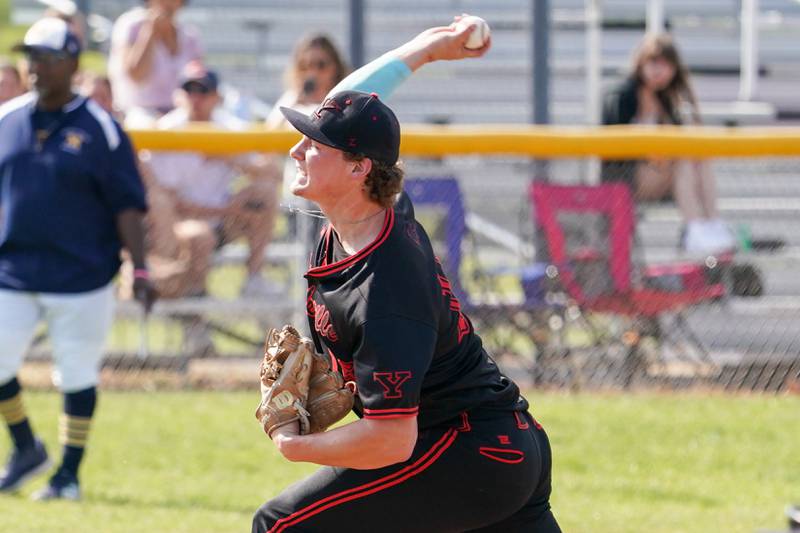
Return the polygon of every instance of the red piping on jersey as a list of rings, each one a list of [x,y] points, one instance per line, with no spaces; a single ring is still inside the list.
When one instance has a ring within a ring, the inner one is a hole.
[[[382,228],[375,240],[357,253],[339,261],[329,265],[325,264],[309,269],[306,275],[310,277],[322,277],[336,273],[341,271],[366,257],[381,245],[388,237],[393,227],[395,215],[393,209],[387,209]],[[327,242],[332,238],[331,231],[328,231],[325,236],[326,242],[326,250],[325,257],[327,256]]]
[[[462,425],[458,428],[456,429],[460,432],[467,432],[471,431],[471,426],[469,422],[468,414],[466,411],[461,413]]]
[[[371,419],[378,418],[382,419],[393,418],[399,418],[417,416],[419,408],[419,406],[408,408],[373,409],[364,409],[364,418]]]
[[[324,235],[323,246],[322,262],[322,266],[327,266],[328,247],[330,240],[330,235],[332,230],[332,226],[328,223],[321,231],[321,235]]]
[[[338,364],[338,360],[331,350],[329,348],[328,351],[330,358],[331,369],[334,373],[339,371]]]
[[[419,474],[432,465],[454,442],[459,433],[454,429],[449,429],[426,453],[413,463],[394,473],[360,486],[345,490],[336,494],[329,496],[278,520],[268,533],[279,533],[325,510],[352,500],[358,499],[391,487]]]
[[[513,449],[508,449],[488,447],[480,447],[478,452],[482,455],[499,462],[510,464],[516,464],[522,462],[524,459],[524,453],[521,451]]]

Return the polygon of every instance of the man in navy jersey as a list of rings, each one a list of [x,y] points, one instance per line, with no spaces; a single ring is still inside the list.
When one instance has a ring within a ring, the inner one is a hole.
[[[16,49],[27,56],[33,91],[0,106],[0,413],[8,426],[14,444],[5,472],[0,473],[0,492],[14,492],[33,476],[49,469],[50,460],[42,442],[36,438],[23,405],[17,373],[39,320],[45,320],[53,350],[54,382],[65,395],[58,439],[63,446],[62,461],[45,487],[34,495],[36,499],[80,499],[78,469],[83,457],[97,398],[98,369],[106,336],[112,323],[114,298],[112,279],[119,269],[121,245],[128,249],[136,269],[134,289],[138,300],[149,309],[155,296],[144,265],[142,218],[146,208],[144,191],[128,137],[97,103],[72,93],[71,80],[77,68],[81,44],[62,19],[46,18],[34,23]]]
[[[542,427],[532,418],[516,384],[500,373],[458,302],[406,195],[401,194],[403,173],[397,164],[401,131],[397,119],[377,94],[343,89],[341,85],[309,116],[283,107],[282,113],[304,137],[291,151],[298,172],[291,186],[293,194],[317,203],[330,222],[322,235],[308,273],[307,312],[317,350],[330,356],[333,366],[358,385],[355,411],[361,419],[319,434],[299,435],[296,423],[274,431],[274,443],[287,460],[317,463],[324,467],[263,505],[254,516],[253,531],[440,532],[454,531],[547,532],[560,531],[549,505],[551,460],[549,443]],[[412,72],[429,61],[481,56],[487,49],[473,53],[463,47],[470,32],[456,26],[428,30],[390,54]]]

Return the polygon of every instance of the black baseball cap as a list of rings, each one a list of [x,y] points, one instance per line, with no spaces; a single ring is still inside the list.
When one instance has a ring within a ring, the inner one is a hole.
[[[279,109],[294,128],[313,140],[343,151],[362,154],[372,159],[391,165],[395,164],[399,158],[400,128],[399,123],[393,111],[381,101],[377,94],[357,91],[342,91],[328,98],[309,116],[284,106]]]

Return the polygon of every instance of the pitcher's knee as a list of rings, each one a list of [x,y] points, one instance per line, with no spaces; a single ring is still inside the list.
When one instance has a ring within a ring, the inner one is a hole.
[[[258,509],[254,515],[252,525],[252,533],[266,533],[274,526],[281,516],[275,508],[271,500],[265,503]]]

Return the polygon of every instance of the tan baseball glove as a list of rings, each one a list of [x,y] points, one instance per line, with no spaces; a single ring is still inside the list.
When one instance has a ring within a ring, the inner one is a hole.
[[[312,340],[300,336],[295,328],[286,324],[279,332],[273,329],[268,333],[265,348],[265,354],[260,367],[262,400],[255,414],[269,436],[277,428],[296,421],[300,423],[300,433],[305,434],[325,431],[332,424],[345,417],[353,407],[355,383],[345,383],[340,373],[332,371],[328,357],[315,353]]]
[[[355,383],[351,382],[345,383],[341,374],[331,370],[329,358],[314,352],[307,405],[307,410],[309,414],[309,433],[324,432],[329,426],[345,417],[353,409],[355,387]]]
[[[264,357],[260,365],[260,382],[262,398],[255,414],[269,437],[275,429],[296,421],[300,423],[301,433],[307,433],[309,425],[308,413],[305,407],[308,395],[310,373],[313,361],[314,348],[310,340],[301,338],[296,329],[287,325],[279,331],[272,329],[267,334]]]

